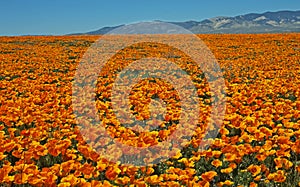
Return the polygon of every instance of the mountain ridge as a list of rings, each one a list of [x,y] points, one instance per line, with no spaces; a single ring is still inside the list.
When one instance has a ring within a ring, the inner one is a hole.
[[[285,10],[273,12],[268,11],[263,13],[250,13],[231,17],[227,16],[219,16],[206,19],[200,21],[196,21],[192,20],[181,22],[159,21],[177,25],[182,27],[190,31],[195,34],[221,33],[277,33],[296,32],[300,32],[300,10],[293,11]],[[97,30],[83,33],[79,33],[67,34],[70,35],[98,35],[105,34],[111,31],[125,25],[123,24],[121,25],[104,27]]]

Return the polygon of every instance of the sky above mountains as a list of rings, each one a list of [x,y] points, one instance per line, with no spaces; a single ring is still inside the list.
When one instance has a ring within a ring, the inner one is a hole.
[[[23,35],[61,35],[71,33],[93,31],[105,26],[110,26],[134,23],[144,21],[160,20],[165,21],[184,21],[193,20],[200,21],[204,19],[219,16],[234,16],[249,13],[262,13],[268,11],[291,10],[300,10],[300,0],[247,0],[243,1],[239,0],[212,0],[208,1],[194,0],[181,1],[177,0],[151,0],[147,1],[135,0],[108,0],[104,1],[98,0],[53,0],[49,1],[45,0],[10,0],[8,1],[0,1],[0,35],[4,36]]]

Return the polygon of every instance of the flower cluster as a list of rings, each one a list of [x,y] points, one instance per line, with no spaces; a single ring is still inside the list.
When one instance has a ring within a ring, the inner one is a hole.
[[[151,159],[158,159],[155,150],[146,153],[120,150],[108,138],[101,138],[101,129],[95,125],[89,128],[88,136],[83,136],[84,126],[91,123],[80,116],[90,116],[92,112],[83,108],[75,114],[72,107],[72,85],[76,69],[85,52],[100,36],[42,36],[0,37],[0,184],[6,185],[21,184],[29,186],[157,186],[209,186],[213,184],[220,186],[300,186],[300,47],[300,33],[274,34],[198,35],[210,49],[220,64],[226,85],[226,98],[213,94],[210,90],[206,77],[189,56],[178,50],[162,44],[136,44],[119,51],[107,64],[99,74],[95,99],[99,117],[108,134],[120,143],[136,147],[144,147],[158,145],[176,131],[182,117],[181,113],[183,108],[178,92],[170,83],[157,78],[146,79],[136,84],[132,89],[129,97],[131,114],[138,120],[147,120],[154,114],[159,120],[149,120],[144,127],[134,123],[129,126],[121,123],[114,114],[111,99],[112,89],[117,73],[134,61],[146,57],[154,57],[165,58],[175,63],[189,75],[197,90],[199,104],[201,112],[193,136],[185,141],[182,149],[175,150],[172,157],[157,164],[142,166],[134,166],[111,162],[101,156],[96,149],[107,149],[111,156],[120,160],[136,159],[151,154]],[[209,122],[212,104],[216,100],[226,100],[225,117],[216,137],[206,150],[198,150]],[[154,113],[149,106],[154,99],[165,104],[156,107],[160,112]],[[179,43],[186,44],[183,39],[178,38]],[[131,73],[126,79],[130,80]]]

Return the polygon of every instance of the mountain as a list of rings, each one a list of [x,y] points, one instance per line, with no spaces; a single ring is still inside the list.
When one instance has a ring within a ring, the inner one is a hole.
[[[101,35],[109,32],[114,29],[118,28],[122,26],[125,26],[123,25],[125,24],[111,27],[104,27],[100,29],[95,31],[91,31],[86,33],[81,33],[67,34],[70,35]]]
[[[285,11],[258,13],[253,13],[231,17],[227,17],[221,16],[203,20],[198,22],[199,21],[173,22],[166,22],[173,24],[183,27],[188,30],[196,34],[205,33],[272,33],[295,32],[300,32],[300,10],[298,11]],[[83,34],[90,35],[100,34],[104,34],[116,28],[123,26],[122,24],[118,26],[110,27],[104,27],[98,30],[85,33],[70,34],[73,35],[79,35]]]
[[[266,12],[261,14],[257,14],[253,13],[232,17],[217,17],[201,21],[198,25],[193,26],[188,29],[194,33],[267,33],[290,32],[300,32],[300,11],[280,11],[276,12]]]

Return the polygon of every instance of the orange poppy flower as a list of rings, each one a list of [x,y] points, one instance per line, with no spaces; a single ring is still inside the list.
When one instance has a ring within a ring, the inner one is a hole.
[[[69,182],[63,182],[59,184],[58,183],[58,187],[70,187],[71,185],[71,183]]]
[[[110,180],[114,180],[116,179],[118,175],[121,171],[118,167],[111,167],[111,166],[107,168],[105,173],[106,177]]]
[[[217,168],[221,166],[222,166],[222,161],[221,161],[217,159],[214,160],[210,163]]]
[[[258,175],[261,171],[261,167],[256,165],[251,164],[247,169],[247,171],[248,171],[253,175],[251,176],[255,176]]]
[[[233,170],[233,168],[229,167],[228,168],[222,169],[221,168],[221,173],[225,173],[228,174],[232,172]]]
[[[275,173],[274,180],[276,182],[284,182],[286,179],[286,175],[284,171],[283,170],[279,170]]]
[[[274,161],[276,165],[276,169],[281,168],[289,169],[290,168],[293,166],[293,163],[285,158],[275,158]]]
[[[258,184],[254,182],[250,182],[250,183],[249,187],[257,187],[258,185]]]
[[[216,175],[217,177],[217,172],[213,171],[209,171],[207,172],[206,172],[202,174],[201,173],[201,178],[205,181],[210,182]]]
[[[235,182],[228,180],[223,181],[225,182],[220,182],[216,185],[219,187],[223,187],[224,185],[229,186],[233,185],[234,183]]]

